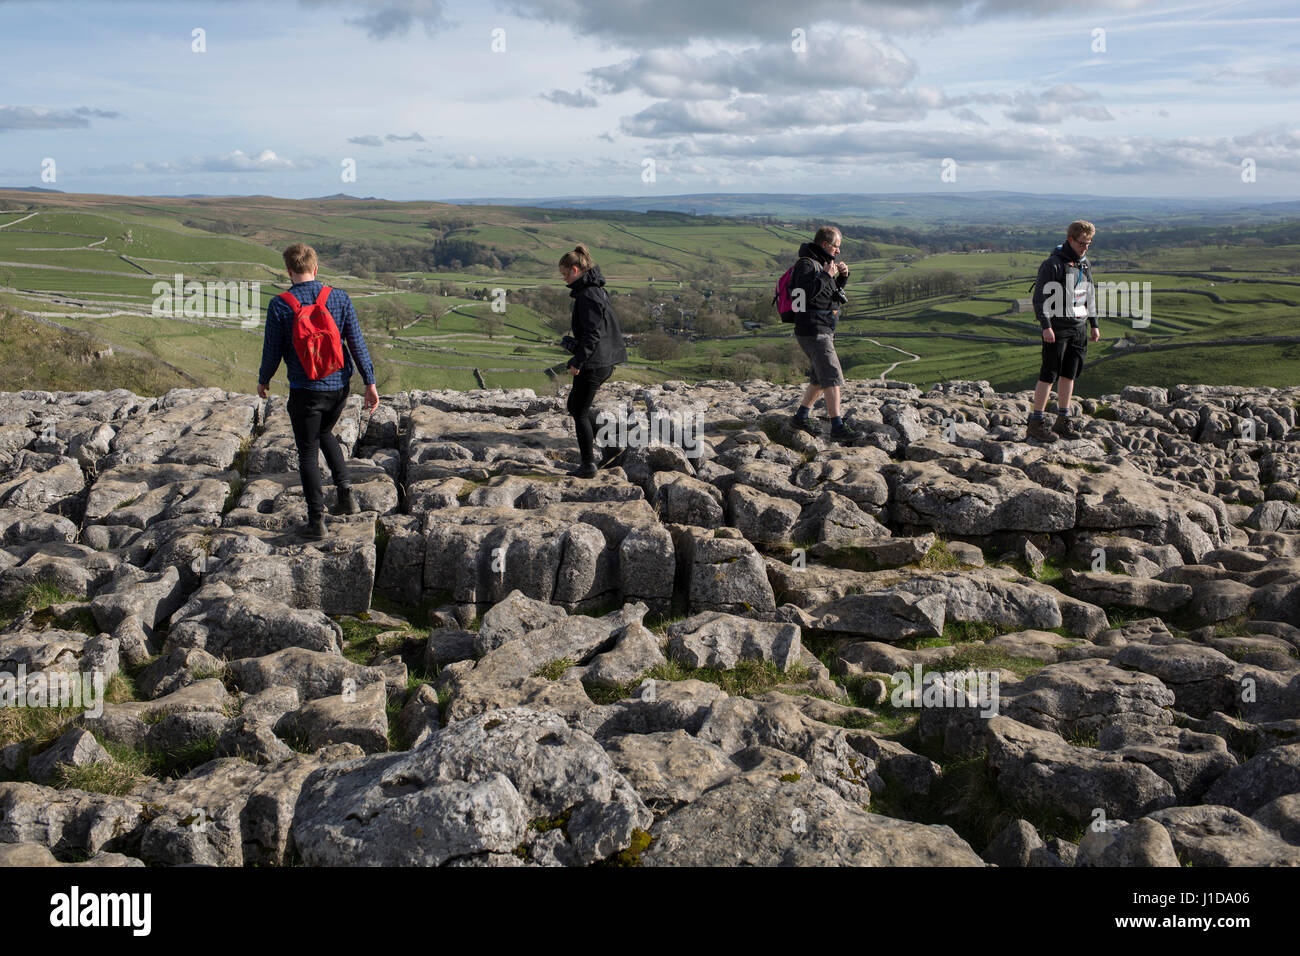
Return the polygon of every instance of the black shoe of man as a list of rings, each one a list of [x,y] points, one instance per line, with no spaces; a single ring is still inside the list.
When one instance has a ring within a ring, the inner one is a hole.
[[[299,528],[299,533],[301,537],[310,540],[322,540],[325,536],[325,530],[324,526],[323,515],[309,515],[308,520],[304,525]]]
[[[856,429],[846,420],[842,420],[841,426],[837,428],[833,426],[830,433],[830,440],[837,443],[846,444],[851,443],[860,437],[861,433]]]
[[[583,462],[573,473],[574,477],[585,479],[591,479],[597,477],[598,469],[596,464],[593,460],[588,462]]]
[[[811,416],[802,418],[796,416],[792,416],[791,425],[793,429],[802,431],[814,437],[821,437],[820,428],[812,421]]]
[[[336,515],[356,515],[360,513],[360,508],[354,497],[352,487],[338,488],[338,498],[337,505],[333,512]]]

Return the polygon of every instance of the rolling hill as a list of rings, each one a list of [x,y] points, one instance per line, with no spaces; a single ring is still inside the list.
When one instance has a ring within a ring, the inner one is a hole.
[[[300,201],[266,197],[127,197],[0,190],[0,306],[94,337],[128,355],[148,355],[192,381],[253,390],[261,353],[260,315],[285,282],[279,250],[292,241],[308,241],[322,252],[322,278],[349,289],[357,304],[383,389],[505,387],[556,388],[546,369],[565,360],[556,340],[568,308],[554,263],[579,240],[593,250],[628,327],[666,326],[679,346],[653,358],[641,341],[618,377],[634,381],[752,377],[797,382],[804,371],[788,333],[762,305],[818,209],[845,223],[845,257],[854,268],[849,310],[837,337],[842,361],[850,377],[889,377],[927,385],[950,378],[987,378],[999,391],[1032,387],[1038,364],[1037,326],[1021,309],[1037,267],[1063,226],[1063,198],[996,194],[872,197],[711,197],[673,197],[708,216],[668,210],[620,211],[592,199],[584,208],[389,201],[342,196]],[[1100,230],[1093,257],[1098,279],[1151,284],[1151,325],[1107,318],[1078,391],[1093,397],[1132,383],[1286,384],[1300,377],[1300,214],[1296,203],[1249,206],[1236,202],[1098,199],[1091,215]],[[884,305],[871,294],[883,283],[938,273],[964,277],[961,291]],[[160,311],[178,277],[205,284],[197,314]],[[224,283],[241,283],[250,316],[215,314]],[[866,226],[888,203],[908,208],[905,224]],[[740,216],[770,201],[791,218]],[[505,313],[492,310],[493,289],[504,289]],[[758,316],[760,327],[741,332],[741,314]],[[705,334],[704,313],[715,315],[711,333]]]

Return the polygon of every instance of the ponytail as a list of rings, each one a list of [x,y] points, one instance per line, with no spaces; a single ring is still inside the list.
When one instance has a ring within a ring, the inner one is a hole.
[[[564,254],[559,261],[560,267],[565,268],[579,267],[581,271],[585,272],[592,268],[593,264],[590,254],[584,245],[578,244],[573,251]]]

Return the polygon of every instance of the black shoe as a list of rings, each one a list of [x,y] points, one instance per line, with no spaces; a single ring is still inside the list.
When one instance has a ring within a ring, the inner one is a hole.
[[[1082,433],[1080,429],[1076,427],[1074,416],[1058,416],[1052,428],[1054,433],[1062,438],[1069,440],[1078,439],[1082,437]]]
[[[573,476],[579,478],[587,479],[596,478],[598,471],[597,464],[593,461],[588,462],[584,462],[573,472]]]
[[[303,525],[299,527],[298,532],[301,537],[311,540],[322,540],[325,536],[325,531],[323,517],[322,515],[309,516],[307,522]]]
[[[859,438],[861,433],[855,429],[846,421],[842,421],[841,427],[837,428],[833,426],[830,433],[830,439],[835,442],[846,443],[851,442]]]
[[[1059,440],[1058,436],[1043,418],[1029,420],[1026,436],[1026,440],[1046,444],[1053,444]]]
[[[334,515],[356,515],[360,513],[360,509],[353,495],[351,486],[344,488],[339,488],[337,505],[333,511]]]
[[[810,416],[802,418],[796,416],[792,416],[791,423],[791,428],[805,432],[814,437],[820,437],[820,430],[812,420]]]

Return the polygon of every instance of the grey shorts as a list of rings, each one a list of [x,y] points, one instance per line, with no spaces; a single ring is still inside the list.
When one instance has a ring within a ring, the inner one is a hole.
[[[841,386],[845,382],[839,360],[835,350],[832,332],[813,336],[795,336],[798,343],[811,362],[810,380],[812,384],[821,387]]]

